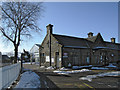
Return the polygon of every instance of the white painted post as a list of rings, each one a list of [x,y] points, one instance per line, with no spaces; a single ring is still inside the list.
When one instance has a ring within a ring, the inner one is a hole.
[[[0,68],[0,90],[2,89],[2,68]]]
[[[0,51],[0,63],[2,63],[2,55]]]
[[[2,53],[0,51],[0,67],[2,67]]]

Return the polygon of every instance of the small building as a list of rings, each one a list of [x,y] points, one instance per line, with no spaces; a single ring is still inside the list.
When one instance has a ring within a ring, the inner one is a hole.
[[[31,48],[30,52],[31,60],[37,62],[41,61],[40,60],[39,53],[40,44],[36,44]]]
[[[6,55],[2,55],[2,63],[11,63],[11,59]]]
[[[108,65],[110,63],[115,63],[120,60],[120,43],[116,43],[115,40],[115,38],[111,38],[111,42],[105,41],[100,33],[94,36],[92,32],[89,32],[87,38],[82,38],[69,36],[63,35],[53,34],[53,30],[52,29],[53,25],[49,24],[50,25],[46,26],[47,28],[47,33],[43,41],[39,50],[40,50],[40,64],[42,65],[49,66],[53,66],[58,68],[63,67],[81,66],[82,65]]]

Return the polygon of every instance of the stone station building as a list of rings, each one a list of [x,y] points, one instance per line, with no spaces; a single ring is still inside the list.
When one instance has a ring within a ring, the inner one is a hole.
[[[108,65],[110,63],[115,63],[120,60],[120,43],[116,43],[115,40],[115,38],[111,38],[111,42],[104,41],[104,40],[99,32],[96,36],[93,36],[93,33],[91,32],[88,33],[88,37],[86,38],[82,38],[69,36],[63,35],[53,34],[53,28],[52,30],[53,25],[49,24],[49,25],[45,27],[47,27],[47,33],[41,45],[39,50],[40,54],[40,64],[43,65],[47,66],[51,66],[51,65],[58,68],[63,67],[79,66],[84,65]]]

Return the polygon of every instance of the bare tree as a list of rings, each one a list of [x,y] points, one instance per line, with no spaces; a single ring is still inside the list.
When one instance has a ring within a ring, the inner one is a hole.
[[[39,19],[41,15],[41,11],[43,11],[42,5],[41,4],[43,3],[24,2],[6,2],[2,3],[2,7],[1,5],[0,8],[2,11],[2,27],[1,25],[0,30],[3,36],[9,41],[13,43],[14,47],[14,50],[15,54],[14,52],[15,58],[14,63],[18,62],[17,61],[18,53],[18,48],[21,42],[25,37],[29,37],[31,36],[33,32],[39,32],[40,30],[40,29],[37,25],[37,23],[36,25],[38,19]]]

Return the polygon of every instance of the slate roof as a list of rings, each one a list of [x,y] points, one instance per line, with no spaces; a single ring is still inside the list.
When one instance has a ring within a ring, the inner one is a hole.
[[[10,58],[6,55],[2,55],[2,60],[10,60]]]
[[[97,37],[97,34],[96,36],[92,36],[88,38],[84,38],[92,42],[96,42],[95,41]]]
[[[39,47],[42,45],[38,44],[34,44]]]
[[[96,42],[95,41],[99,35],[100,37],[101,35],[99,32],[96,36],[92,36],[87,38],[84,38],[92,42]]]
[[[120,50],[120,44],[118,43],[113,43],[105,41],[106,47],[109,47],[109,49],[113,49]]]
[[[61,44],[65,46],[63,47],[67,47],[80,48],[90,48],[89,44],[90,46],[90,43],[93,43],[83,38],[81,38],[69,36],[64,35],[52,34],[59,42]]]
[[[97,45],[96,47],[95,43],[96,40],[99,34],[100,36],[100,33],[99,33],[95,36],[94,36],[87,38],[81,38],[69,36],[64,35],[52,34],[58,41],[58,43],[59,43],[65,47],[78,48],[90,48],[91,45],[94,45],[95,47],[92,48],[101,49],[99,48],[107,49],[111,49],[120,50],[120,43],[115,43],[103,41],[103,42],[105,46],[101,46]]]

